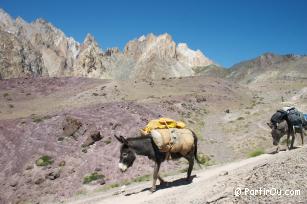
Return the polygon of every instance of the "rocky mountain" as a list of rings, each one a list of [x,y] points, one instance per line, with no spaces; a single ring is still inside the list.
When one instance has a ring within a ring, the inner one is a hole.
[[[197,66],[193,67],[193,70],[196,76],[208,76],[213,77],[224,78],[230,73],[230,69],[227,69],[215,64],[211,64],[207,66]]]
[[[30,75],[37,76],[78,76],[98,78],[120,79],[143,78],[149,78],[153,79],[165,77],[171,77],[190,76],[194,75],[193,67],[200,66],[207,66],[213,64],[213,61],[204,56],[202,52],[189,49],[187,45],[183,43],[176,44],[168,33],[158,36],[151,34],[129,41],[122,52],[117,48],[111,48],[103,51],[94,38],[89,33],[86,37],[83,43],[76,42],[73,38],[65,36],[63,32],[48,22],[42,19],[38,19],[33,22],[28,23],[19,17],[14,19],[8,15],[5,11],[0,9],[0,41],[3,49],[1,49],[0,74],[1,78],[12,78]]]
[[[265,53],[257,58],[239,63],[235,65],[229,69],[229,74],[225,77],[246,83],[261,82],[274,80],[279,79],[293,80],[300,79],[307,79],[307,57],[305,56],[294,55],[290,54],[286,55],[279,55],[271,53]]]

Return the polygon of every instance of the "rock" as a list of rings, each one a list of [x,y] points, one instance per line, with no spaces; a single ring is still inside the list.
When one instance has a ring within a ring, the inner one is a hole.
[[[106,183],[104,179],[105,178],[100,178],[100,179],[93,181],[88,184],[92,185],[104,185]]]
[[[197,103],[201,103],[207,101],[206,97],[202,96],[196,96],[196,101]]]
[[[93,144],[97,141],[101,140],[102,138],[102,137],[99,131],[95,129],[94,129],[87,131],[85,134],[86,138],[87,138],[82,145],[82,147],[87,147]]]
[[[49,172],[45,175],[45,178],[50,180],[54,180],[60,177],[60,169],[56,169],[54,170],[53,170]]]
[[[38,178],[33,182],[37,185],[39,185],[45,181],[45,179],[41,177]]]
[[[100,167],[96,167],[94,171],[101,171],[102,169]]]
[[[60,162],[58,166],[62,167],[65,166],[66,162],[64,160]]]
[[[35,167],[31,164],[27,165],[25,169],[28,170],[30,170],[34,168]]]
[[[78,119],[68,116],[67,116],[64,121],[63,124],[63,132],[65,136],[73,136],[73,135],[82,125],[82,124]]]
[[[104,185],[106,183],[104,179],[100,179],[99,183],[100,185]]]
[[[69,174],[72,174],[76,172],[77,171],[73,168],[69,169],[68,173],[69,171]]]
[[[30,178],[26,179],[25,183],[29,184],[30,182],[31,184],[32,180],[33,179]]]
[[[230,173],[227,171],[223,171],[218,175],[223,176],[228,175]]]
[[[18,184],[18,180],[17,179],[13,179],[10,183],[9,185],[12,187],[16,187]]]

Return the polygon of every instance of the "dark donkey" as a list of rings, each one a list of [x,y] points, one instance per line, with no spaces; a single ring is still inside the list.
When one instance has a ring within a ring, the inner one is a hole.
[[[139,155],[146,156],[151,160],[155,162],[153,177],[153,182],[151,192],[154,192],[156,189],[156,182],[159,178],[160,184],[164,184],[165,182],[159,175],[159,171],[161,163],[165,160],[168,155],[164,152],[159,151],[158,147],[157,147],[152,138],[150,134],[146,136],[142,136],[133,138],[127,138],[127,139],[122,136],[119,137],[115,136],[119,142],[123,143],[120,150],[120,156],[119,167],[122,172],[126,171],[130,167],[132,166],[134,161],[136,158],[135,154]],[[179,153],[171,153],[170,155],[172,159],[178,159],[182,157],[186,158],[189,163],[187,174],[187,181],[191,181],[191,174],[194,164],[194,157],[199,165],[200,162],[197,156],[197,137],[193,131],[191,131],[191,135],[193,133],[194,143],[193,147],[187,155],[182,155]]]
[[[279,142],[282,137],[287,134],[287,146],[288,150],[293,149],[296,133],[300,133],[301,135],[302,145],[304,145],[304,129],[303,125],[304,125],[303,121],[301,125],[293,125],[291,121],[289,119],[287,111],[279,110],[271,117],[270,123],[266,124],[272,129],[271,133],[273,140],[273,145],[277,146],[277,153],[279,150]]]

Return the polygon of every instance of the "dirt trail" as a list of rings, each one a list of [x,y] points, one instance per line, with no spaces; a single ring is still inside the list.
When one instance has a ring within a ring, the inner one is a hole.
[[[170,177],[165,180],[170,182],[169,187],[161,188],[156,192],[151,194],[148,190],[152,182],[147,182],[126,187],[124,193],[119,191],[124,188],[114,189],[109,191],[70,200],[67,204],[81,204],[85,203],[90,204],[109,204],[118,203],[125,204],[148,203],[228,203],[244,203],[248,201],[259,202],[266,202],[275,201],[279,203],[307,202],[306,184],[305,180],[307,172],[298,170],[306,168],[306,162],[307,148],[305,147],[294,150],[281,152],[277,154],[266,154],[256,157],[219,166],[210,167],[204,170],[194,171],[197,176],[193,180],[192,184],[188,184],[183,180],[184,174]],[[289,196],[240,196],[234,196],[234,191],[237,187],[244,188],[264,188],[268,189],[273,188],[284,190],[288,189],[293,190],[300,190],[300,195],[295,195],[294,199]],[[271,180],[276,174],[282,182],[281,186],[279,180]],[[283,179],[283,174],[286,177]],[[296,179],[291,178],[294,176]],[[269,181],[267,184],[265,181]]]

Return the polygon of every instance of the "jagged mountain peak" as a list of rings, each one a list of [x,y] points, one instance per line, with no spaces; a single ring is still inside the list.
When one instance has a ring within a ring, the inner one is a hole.
[[[93,35],[89,33],[88,32],[83,42],[84,45],[88,45],[88,46],[92,44],[96,44],[97,45],[98,44]]]
[[[181,76],[190,76],[195,74],[192,68],[194,66],[205,66],[213,63],[198,50],[194,51],[185,44],[176,44],[170,34],[166,33],[159,35],[151,33],[139,37],[128,42],[122,52],[117,48],[111,48],[103,52],[96,40],[91,34],[87,34],[84,40],[81,44],[75,41],[72,37],[68,37],[59,29],[43,18],[39,18],[30,23],[28,23],[21,18],[14,19],[2,9],[0,11],[0,29],[14,35],[14,39],[21,39],[27,43],[23,46],[28,46],[35,51],[36,57],[42,59],[41,69],[50,76],[83,76],[87,77],[124,79],[131,78],[155,78]],[[6,66],[0,66],[0,75],[2,70],[6,69]],[[24,56],[26,59],[30,56]],[[8,74],[5,78],[9,78]]]

